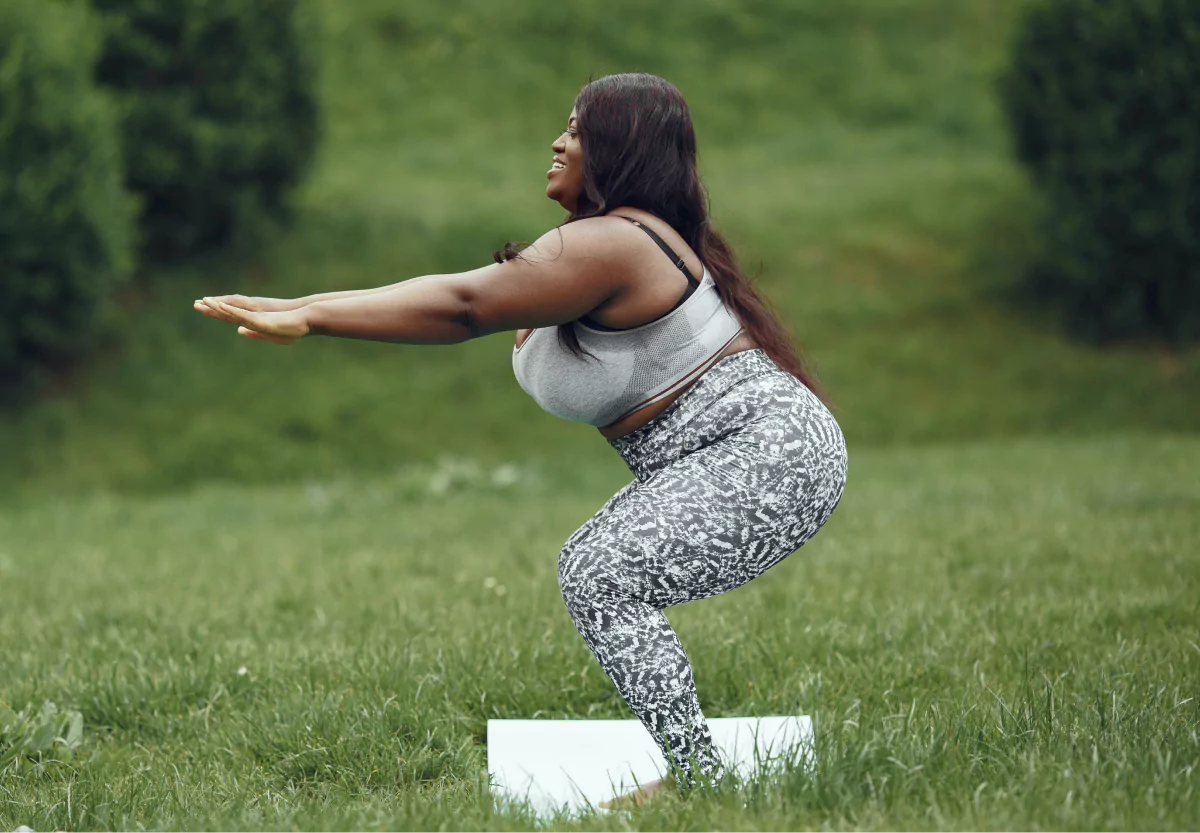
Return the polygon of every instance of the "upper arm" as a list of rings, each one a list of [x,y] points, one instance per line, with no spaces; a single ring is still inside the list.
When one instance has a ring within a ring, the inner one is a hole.
[[[545,234],[522,252],[521,257],[447,277],[467,308],[472,331],[479,336],[506,330],[552,326],[574,320],[614,297],[626,286],[630,272],[628,248],[614,240],[614,223],[607,218],[593,218],[564,225]]]

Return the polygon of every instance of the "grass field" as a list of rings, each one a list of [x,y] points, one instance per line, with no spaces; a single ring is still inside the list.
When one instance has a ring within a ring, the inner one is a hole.
[[[11,701],[72,703],[84,713],[89,758],[72,770],[0,782],[0,827],[28,823],[36,829],[267,827],[416,828],[529,827],[528,816],[489,813],[483,783],[485,721],[494,717],[626,717],[627,710],[574,631],[557,592],[554,563],[560,542],[622,478],[513,461],[521,485],[496,485],[495,471],[460,460],[378,476],[271,487],[205,486],[159,498],[92,497],[0,514],[0,560],[7,604],[0,614],[5,696]],[[670,614],[695,664],[700,696],[709,714],[815,714],[819,738],[816,778],[755,785],[748,810],[730,801],[666,799],[632,821],[637,827],[759,829],[839,828],[1157,829],[1194,827],[1197,808],[1200,565],[1193,549],[1200,532],[1200,441],[1145,437],[1076,442],[1006,441],[851,452],[852,487],[820,536],[767,575],[728,595],[673,609]],[[621,821],[591,817],[562,827],[619,829]]]
[[[692,105],[716,217],[808,352],[835,400],[851,456],[846,497],[818,537],[760,580],[725,596],[672,610],[709,716],[808,712],[818,723],[817,773],[748,785],[744,796],[662,801],[630,817],[559,820],[558,828],[780,828],[1195,829],[1200,822],[1200,352],[1137,344],[1093,348],[1064,339],[1046,313],[1011,308],[1002,299],[1035,250],[1036,203],[1010,158],[992,89],[1018,5],[1000,0],[712,0],[588,5],[472,0],[428,6],[320,0],[326,140],[294,225],[259,249],[147,273],[117,313],[125,341],[99,350],[32,408],[0,418],[0,705],[20,709],[50,700],[83,713],[85,738],[72,765],[0,776],[0,828],[529,828],[535,819],[489,806],[482,741],[488,717],[629,717],[629,713],[576,634],[558,595],[554,562],[563,540],[629,478],[620,461],[592,430],[543,415],[511,379],[509,334],[438,349],[314,339],[286,349],[245,339],[190,309],[193,297],[226,292],[290,296],[478,266],[507,238],[532,239],[562,216],[541,194],[552,141],[588,75],[642,68],[675,79]]]

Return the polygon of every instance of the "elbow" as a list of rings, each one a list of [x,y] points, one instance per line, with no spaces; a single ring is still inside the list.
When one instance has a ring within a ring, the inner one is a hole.
[[[477,305],[468,291],[460,291],[457,295],[456,302],[451,316],[451,320],[457,330],[463,333],[462,341],[470,340],[488,334]]]
[[[466,308],[452,318],[454,324],[463,334],[462,341],[470,340],[481,336],[487,334],[481,327],[470,309]]]

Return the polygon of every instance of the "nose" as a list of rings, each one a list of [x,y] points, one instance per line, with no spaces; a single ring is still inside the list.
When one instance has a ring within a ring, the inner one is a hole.
[[[565,141],[566,132],[564,131],[552,144],[552,150],[557,153],[564,152],[566,148]]]

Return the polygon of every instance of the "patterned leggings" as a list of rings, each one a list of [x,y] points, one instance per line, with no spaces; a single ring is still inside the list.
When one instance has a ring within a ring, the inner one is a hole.
[[[760,348],[724,357],[648,425],[610,442],[636,476],[565,542],[559,559],[559,581],[566,607],[584,640],[629,706],[659,744],[669,767],[685,790],[698,782],[697,774],[715,782],[724,775],[699,703],[688,658],[662,610],[671,606],[724,593],[749,581],[781,561],[815,534],[839,503],[846,477],[847,457],[843,436],[832,414],[803,384],[781,369]]]

